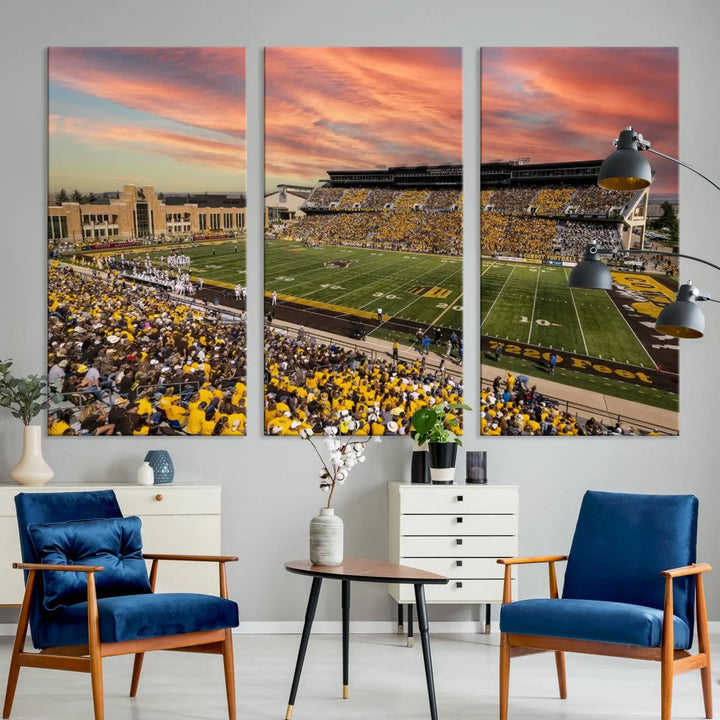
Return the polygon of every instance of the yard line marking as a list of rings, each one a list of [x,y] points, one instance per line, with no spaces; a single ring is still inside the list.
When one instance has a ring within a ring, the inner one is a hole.
[[[533,300],[533,304],[530,318],[528,336],[527,343],[530,344],[531,340],[532,328],[533,330],[534,315],[537,299],[540,277],[542,272],[537,272],[537,278],[535,292]]]
[[[483,326],[489,317],[497,301],[502,294],[508,282],[514,273],[517,266],[513,266],[511,271],[508,275],[500,290],[497,294],[492,304],[485,317],[481,322],[481,331]]]
[[[585,350],[585,356],[590,354],[588,350],[586,340],[584,334],[582,325],[576,303],[574,297],[573,288],[569,288],[572,301],[573,307],[575,311],[583,343]],[[566,281],[568,277],[568,271],[566,267],[565,271]]]
[[[425,296],[421,295],[413,298],[410,302],[393,313],[393,316],[398,316],[407,309],[421,300]],[[427,326],[429,327],[435,324],[436,320],[443,315],[449,310],[453,308],[453,305],[462,297],[463,293],[462,290],[457,298],[452,303],[448,303],[448,307],[434,320]],[[455,271],[442,280],[451,279],[461,271],[460,269]],[[398,286],[398,291],[403,291],[405,286]],[[412,278],[411,281],[412,285],[416,283],[416,279]],[[414,320],[418,323],[423,324],[421,320]],[[412,320],[415,318],[406,318]]]
[[[443,310],[437,317],[433,319],[428,327],[436,325],[439,319],[450,310],[451,310],[456,303],[463,297],[463,292],[460,292],[453,302],[448,304],[448,307]]]

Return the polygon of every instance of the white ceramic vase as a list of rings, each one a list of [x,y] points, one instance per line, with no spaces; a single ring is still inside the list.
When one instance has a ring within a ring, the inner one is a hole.
[[[313,565],[334,566],[342,564],[343,558],[343,522],[339,517],[335,516],[333,508],[321,508],[318,515],[311,520],[310,527],[310,560]]]
[[[139,465],[137,472],[137,485],[154,485],[154,471],[149,462],[145,461]]]
[[[10,474],[11,478],[20,485],[29,486],[41,486],[53,479],[54,473],[42,456],[41,441],[41,427],[37,425],[25,425],[23,431],[23,453],[17,465],[11,469]]]

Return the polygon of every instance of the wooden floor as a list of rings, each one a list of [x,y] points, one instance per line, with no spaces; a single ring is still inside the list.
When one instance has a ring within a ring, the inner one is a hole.
[[[342,700],[341,641],[338,635],[318,635],[311,637],[292,720],[421,720],[429,716],[420,642],[408,649],[400,637],[392,635],[352,635],[350,645],[350,699]],[[629,719],[659,720],[660,676],[656,663],[576,655],[567,656],[568,700],[558,699],[553,655],[537,655],[512,660],[509,720],[574,719],[590,720]],[[137,698],[131,700],[128,695],[133,658],[108,658],[104,665],[106,717],[110,720],[223,720],[226,716],[221,661],[220,657],[167,652],[147,654]],[[498,635],[432,635],[432,649],[440,720],[497,720]],[[299,639],[298,635],[240,635],[235,638],[238,720],[284,719]],[[78,720],[93,717],[89,677],[84,674],[23,668],[20,677],[11,720]],[[704,717],[698,672],[675,678],[673,720]],[[720,688],[720,636],[713,636],[713,688],[717,707]],[[0,682],[4,691],[12,639],[0,637]]]

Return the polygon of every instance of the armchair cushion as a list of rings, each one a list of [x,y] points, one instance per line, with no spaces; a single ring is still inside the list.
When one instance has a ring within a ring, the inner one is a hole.
[[[98,600],[98,607],[101,642],[106,643],[236,627],[238,623],[238,605],[233,601],[209,595],[184,593],[161,593],[129,596],[108,597]],[[39,625],[38,638],[33,642],[37,648],[88,644],[88,602],[81,602],[58,610],[46,616]]]
[[[30,538],[39,561],[44,564],[70,564],[103,566],[105,570],[95,575],[97,598],[142,594],[151,592],[145,561],[142,556],[141,521],[138,517],[108,518],[41,524],[30,523],[27,527]],[[87,600],[87,576],[84,572],[47,571],[42,574],[43,597],[42,603],[45,610],[52,611]]]
[[[660,647],[662,643],[663,611],[656,608],[617,602],[575,599],[528,599],[502,605],[500,619],[501,632],[517,634],[546,636],[624,644],[647,647]],[[674,616],[674,649],[688,649],[692,641],[690,629],[682,619]]]

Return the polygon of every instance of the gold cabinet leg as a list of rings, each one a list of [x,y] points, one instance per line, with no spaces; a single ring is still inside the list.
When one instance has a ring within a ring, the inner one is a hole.
[[[349,686],[347,685],[343,685],[343,699],[348,699],[349,695]]]
[[[285,720],[291,720],[292,715],[294,706],[289,704],[287,708]]]

